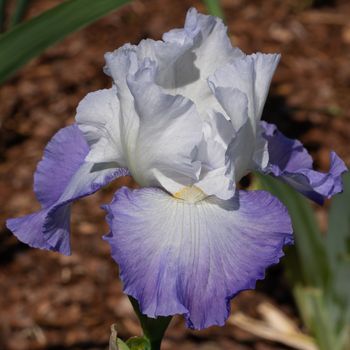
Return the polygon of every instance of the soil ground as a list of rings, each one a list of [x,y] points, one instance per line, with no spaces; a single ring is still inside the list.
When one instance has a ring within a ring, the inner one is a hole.
[[[114,322],[118,323],[119,334],[124,339],[141,332],[128,300],[123,294],[117,267],[110,257],[109,247],[100,237],[108,231],[100,204],[109,202],[118,184],[114,184],[94,195],[74,204],[72,219],[72,237],[73,255],[67,258],[54,253],[32,249],[18,242],[5,227],[5,218],[27,214],[39,208],[32,190],[33,173],[47,142],[58,129],[73,122],[76,106],[83,96],[89,92],[110,86],[110,80],[101,72],[104,64],[103,54],[116,48],[127,42],[136,43],[147,37],[159,39],[164,31],[182,26],[187,8],[194,6],[204,12],[204,5],[198,1],[136,0],[129,5],[65,39],[29,64],[0,88],[0,324],[0,350],[106,349],[109,336],[109,326]],[[316,169],[327,170],[330,150],[334,150],[350,165],[350,2],[346,0],[330,1],[315,1],[311,7],[309,0],[223,0],[222,3],[232,41],[248,53],[256,51],[282,53],[282,59],[273,81],[271,92],[263,114],[265,119],[276,123],[287,136],[301,138],[314,157]],[[177,349],[226,350],[267,350],[288,349],[282,345],[262,340],[229,325],[222,328],[214,327],[201,332],[186,330],[181,319],[176,318],[168,331],[163,350]],[[299,320],[280,266],[270,269],[265,280],[259,283],[257,291],[242,292],[232,303],[232,309],[257,317],[256,306],[260,301],[269,300],[297,321]],[[27,16],[31,17],[61,1],[34,0]],[[326,211],[318,210],[320,225],[326,226]]]

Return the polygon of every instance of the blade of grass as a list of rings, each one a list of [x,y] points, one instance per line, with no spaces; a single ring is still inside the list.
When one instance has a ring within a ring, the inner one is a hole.
[[[6,0],[0,0],[0,34],[4,29],[5,16]]]
[[[350,275],[350,197],[350,174],[348,173],[343,176],[343,193],[337,195],[332,201],[329,217],[329,226],[326,241],[327,252],[329,256],[332,269],[333,284],[332,285],[331,292],[335,293],[335,298],[340,298],[339,303],[344,303],[344,308],[350,308],[350,279],[348,278]],[[349,324],[350,322],[350,314],[349,317]]]
[[[221,7],[220,4],[219,0],[203,0],[209,13],[210,14],[217,17],[224,19],[224,15]]]
[[[13,74],[23,65],[31,59],[42,53],[45,49],[71,33],[98,19],[112,10],[116,9],[130,0],[69,0],[49,10],[40,15],[17,26],[12,30],[0,36],[0,50],[1,54],[0,69],[0,83]]]
[[[332,201],[329,217],[329,227],[326,239],[327,243],[327,249],[334,264],[337,265],[339,258],[345,257],[350,254],[350,205],[349,207],[350,199],[350,174],[348,173],[343,176],[343,182],[344,186],[343,193],[336,196]]]
[[[27,10],[28,5],[30,1],[28,0],[17,0],[16,7],[13,14],[11,22],[11,28],[19,23],[20,23],[24,16]]]

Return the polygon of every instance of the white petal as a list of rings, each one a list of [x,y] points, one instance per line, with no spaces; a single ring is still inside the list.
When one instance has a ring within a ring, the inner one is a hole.
[[[224,87],[219,87],[215,86],[212,82],[208,82],[215,96],[222,106],[229,117],[232,123],[233,127],[236,132],[246,123],[248,116],[247,110],[248,106],[248,100],[247,95],[236,88]]]
[[[251,169],[259,169],[264,170],[268,165],[269,161],[268,140],[263,136],[264,130],[260,124],[259,123],[258,127],[256,139],[255,151],[253,157],[253,161],[251,165]]]
[[[202,170],[200,174],[200,180],[195,185],[208,195],[214,195],[225,200],[231,198],[235,192],[235,185],[233,181],[232,171],[230,171],[231,164],[226,162],[226,158],[225,154],[228,146],[235,134],[235,130],[234,130],[231,122],[225,119],[224,115],[217,113],[210,113],[205,123],[203,139],[198,148],[197,159],[201,161],[202,165]]]
[[[205,15],[198,13],[196,9],[193,8],[188,11],[186,18],[184,29],[187,33],[194,37],[194,45],[191,51],[194,59],[194,65],[199,69],[200,75],[205,79],[214,72],[219,67],[227,63],[234,58],[242,56],[244,54],[237,48],[232,47],[230,40],[227,34],[227,28],[220,18]]]
[[[211,170],[204,174],[202,179],[195,184],[195,186],[202,190],[205,194],[209,196],[214,195],[219,198],[223,200],[227,200],[233,197],[235,193],[236,187],[234,182],[227,173],[227,167],[223,165],[223,167]]]
[[[223,23],[221,19],[211,16],[201,15],[193,8],[188,11],[185,24],[184,29],[176,29],[164,34],[163,39],[168,42],[182,42],[184,37],[191,37],[194,43],[176,60],[175,64],[169,64],[167,71],[163,72],[161,80],[158,83],[172,94],[180,94],[191,99],[196,105],[197,109],[200,114],[205,114],[210,109],[214,109],[223,113],[223,111],[220,105],[213,96],[208,86],[206,79],[220,67],[226,64],[234,58],[244,55],[239,49],[232,47],[230,40],[227,34],[227,28]]]
[[[246,95],[248,99],[248,113],[254,129],[256,128],[257,121],[260,119],[269,88],[272,77],[279,61],[280,55],[274,54],[266,54],[256,53],[258,54],[249,55],[235,59],[225,66],[217,70],[209,79],[210,83],[215,89],[224,88],[238,89]]]
[[[273,75],[276,69],[281,57],[279,54],[267,54],[257,53],[252,55],[254,60],[255,78],[255,85],[254,83],[256,105],[257,117],[260,119],[268,93]]]
[[[85,160],[97,163],[102,162],[116,162],[122,167],[126,166],[121,143],[120,126],[120,118],[119,103],[115,88],[111,88],[90,93],[79,103],[77,110],[76,121],[80,129],[83,133],[90,147],[90,152]]]
[[[180,56],[184,54],[189,48],[193,46],[193,38],[185,33],[180,33],[174,37],[173,37],[171,41],[157,41],[150,39],[142,40],[137,46],[133,45],[127,44],[113,52],[109,52],[105,54],[106,65],[104,69],[106,74],[110,75],[118,85],[124,82],[128,74],[135,74],[139,67],[139,66],[146,58],[156,62],[158,68],[157,75],[155,79],[159,85],[163,85],[170,84],[174,78],[172,73],[173,71],[172,67]],[[133,56],[132,61],[132,65],[128,56]]]
[[[233,127],[231,122],[226,119],[223,115],[219,113],[211,112],[206,117],[204,121],[203,135],[203,139],[200,145],[198,152],[199,153],[198,158],[206,165],[211,168],[217,168],[223,166],[225,163],[224,155],[226,151],[227,147],[232,140],[236,132]]]
[[[240,129],[228,147],[226,154],[227,159],[229,163],[230,169],[235,182],[237,182],[252,169],[252,162],[255,150],[255,139],[251,124],[249,120],[247,121]]]
[[[112,76],[117,89],[117,94],[120,105],[120,118],[121,140],[124,150],[124,155],[129,167],[132,160],[139,127],[139,119],[134,106],[134,99],[128,87],[126,79],[128,74],[134,74],[139,68],[139,63],[137,55],[137,50],[136,46],[127,44],[112,53],[108,53],[105,55],[106,63],[105,71]]]
[[[140,120],[139,130],[135,150],[133,157],[134,161],[130,170],[136,181],[143,186],[157,186],[162,185],[168,190],[164,177],[172,180],[172,188],[174,180],[180,186],[189,185],[198,178],[199,164],[195,160],[196,148],[200,142],[202,131],[202,121],[196,111],[194,104],[189,100],[181,96],[173,96],[164,93],[160,87],[156,85],[154,81],[156,70],[155,62],[145,61],[145,65],[133,76],[129,77],[128,82],[130,90],[134,98],[135,108]],[[162,181],[158,176],[161,172]]]
[[[253,164],[267,165],[268,159],[267,145],[261,137],[258,124],[260,119],[272,76],[279,60],[279,55],[265,55],[260,53],[235,59],[230,63],[216,71],[209,79],[209,84],[218,100],[228,114],[237,133],[234,139],[230,144],[227,151],[227,157],[230,162],[235,181],[238,181],[256,165]]]

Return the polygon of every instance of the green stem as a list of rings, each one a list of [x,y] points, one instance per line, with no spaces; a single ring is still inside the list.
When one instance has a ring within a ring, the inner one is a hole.
[[[29,0],[17,0],[16,8],[12,17],[11,26],[12,27],[16,25],[21,22],[26,12],[29,2]]]
[[[138,303],[135,299],[130,296],[128,296],[136,313],[140,321],[145,336],[149,341],[151,346],[151,350],[160,350],[163,337],[168,326],[172,318],[171,316],[167,317],[159,317],[155,319],[149,318],[141,313]]]
[[[224,19],[224,15],[220,4],[219,0],[203,0],[203,1],[205,4],[209,13],[210,14],[217,17]]]

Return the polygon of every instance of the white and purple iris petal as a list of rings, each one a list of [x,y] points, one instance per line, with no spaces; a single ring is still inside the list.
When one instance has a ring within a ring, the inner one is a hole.
[[[294,153],[294,143],[286,142],[259,121],[271,80],[279,60],[279,55],[245,54],[231,45],[222,21],[214,17],[202,15],[192,8],[187,15],[184,28],[172,30],[164,35],[162,41],[144,40],[138,46],[127,44],[112,53],[107,53],[105,72],[114,79],[112,88],[91,93],[78,106],[75,126],[63,129],[51,141],[38,168],[34,189],[43,208],[40,212],[23,218],[8,220],[8,227],[23,241],[33,246],[69,253],[69,202],[92,192],[117,177],[129,173],[141,188],[134,190],[124,187],[117,192],[111,204],[104,206],[111,232],[104,238],[110,243],[113,257],[119,265],[125,292],[137,299],[142,312],[150,317],[184,314],[189,327],[199,329],[214,325],[222,325],[228,316],[230,299],[242,290],[254,288],[256,280],[263,278],[265,269],[278,261],[283,254],[283,245],[292,243],[292,227],[286,208],[273,196],[263,191],[239,191],[235,185],[246,173],[257,169],[281,177],[307,195],[313,191],[328,197],[342,188],[340,174],[344,170],[341,162],[336,156],[328,178],[321,183],[312,172],[311,163],[303,156]],[[294,172],[308,180],[295,181]],[[286,163],[283,152],[287,152],[291,161]]]
[[[161,189],[147,188],[132,191],[123,187],[116,195],[112,203],[105,207],[108,212],[107,220],[111,228],[111,233],[105,237],[112,246],[112,255],[119,265],[121,278],[124,283],[125,292],[138,300],[142,311],[150,317],[184,314],[189,327],[199,329],[215,325],[223,325],[229,314],[229,303],[231,298],[242,290],[255,288],[256,279],[262,279],[267,266],[277,263],[283,254],[282,247],[290,241],[291,225],[286,209],[276,198],[264,191],[240,191],[236,198],[226,201],[219,200],[213,196],[202,199],[194,193],[187,200],[173,198]]]
[[[324,173],[313,170],[312,159],[310,155],[299,141],[287,138],[277,129],[275,125],[264,122],[261,122],[263,133],[263,137],[268,141],[269,163],[263,172],[270,174],[280,179],[291,186],[302,194],[320,204],[322,204],[325,198],[329,198],[334,195],[342,191],[342,180],[341,175],[348,170],[343,161],[339,158],[335,152],[331,152],[330,159],[330,169],[328,173]]]
[[[43,158],[38,165],[34,178],[34,190],[41,205],[41,211],[22,217],[7,220],[7,227],[16,235],[18,239],[32,247],[51,250],[67,255],[71,253],[69,236],[70,226],[70,204],[75,200],[93,193],[116,178],[128,174],[127,170],[113,167],[109,164],[95,164],[84,160],[89,151],[89,147],[77,125],[73,125],[62,129],[53,137],[46,147]]]

